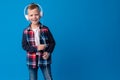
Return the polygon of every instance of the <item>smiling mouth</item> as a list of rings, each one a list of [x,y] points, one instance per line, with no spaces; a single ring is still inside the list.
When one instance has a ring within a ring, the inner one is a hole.
[[[34,21],[39,21],[37,20],[31,20]]]

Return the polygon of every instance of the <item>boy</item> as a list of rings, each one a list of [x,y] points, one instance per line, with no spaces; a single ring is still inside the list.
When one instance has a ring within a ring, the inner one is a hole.
[[[40,11],[41,12],[39,5],[33,3],[31,4],[27,7],[27,11],[29,22],[30,20],[30,25],[23,31],[22,44],[23,49],[26,51],[27,51],[27,63],[29,72],[29,76],[30,80],[37,80],[37,76],[38,68],[40,68],[43,74],[45,80],[54,80],[52,79],[51,70],[51,54],[53,51],[55,44],[54,38],[53,37],[48,27],[45,26],[40,23],[39,21],[41,17]]]

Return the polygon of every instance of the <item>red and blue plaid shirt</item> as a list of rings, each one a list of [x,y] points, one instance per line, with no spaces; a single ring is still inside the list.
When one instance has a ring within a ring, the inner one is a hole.
[[[40,56],[42,56],[42,52],[37,51],[37,46],[35,45],[35,41],[34,32],[30,27],[31,25],[23,31],[22,44],[23,49],[27,51],[27,65],[30,67],[35,68],[39,66],[41,64],[51,64],[51,54],[53,51],[55,44],[54,38],[53,37],[48,27],[44,26],[43,25],[39,27],[40,31],[39,30],[40,34],[41,34],[43,31],[46,37],[45,38],[45,39],[47,46],[45,50],[45,52],[48,52],[50,56],[47,60],[45,60]],[[36,54],[37,52],[37,56]]]

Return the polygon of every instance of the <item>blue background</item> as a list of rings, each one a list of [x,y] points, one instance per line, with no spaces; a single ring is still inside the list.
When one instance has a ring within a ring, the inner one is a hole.
[[[23,50],[21,46],[22,32],[25,27],[30,23],[25,20],[23,13],[23,10],[26,5],[32,2],[34,2],[39,3],[42,7],[44,11],[44,16],[41,20],[42,23],[49,27],[56,41],[56,46],[52,56],[53,58],[52,71],[54,80],[120,80],[120,1],[118,0],[2,0],[0,3],[0,38],[1,36],[0,43],[0,78],[2,80],[28,80],[28,70],[26,66],[26,54],[24,50]],[[43,78],[41,73],[39,70],[39,80]]]

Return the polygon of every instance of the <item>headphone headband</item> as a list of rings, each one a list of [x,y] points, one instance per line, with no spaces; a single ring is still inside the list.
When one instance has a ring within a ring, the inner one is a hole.
[[[37,5],[39,7],[40,11],[40,15],[42,18],[43,14],[43,10],[41,6],[41,5],[33,3],[30,4],[26,6],[25,5],[24,11],[24,15],[27,21],[28,19],[29,21],[28,16],[26,13],[28,6],[32,5],[33,4]]]

